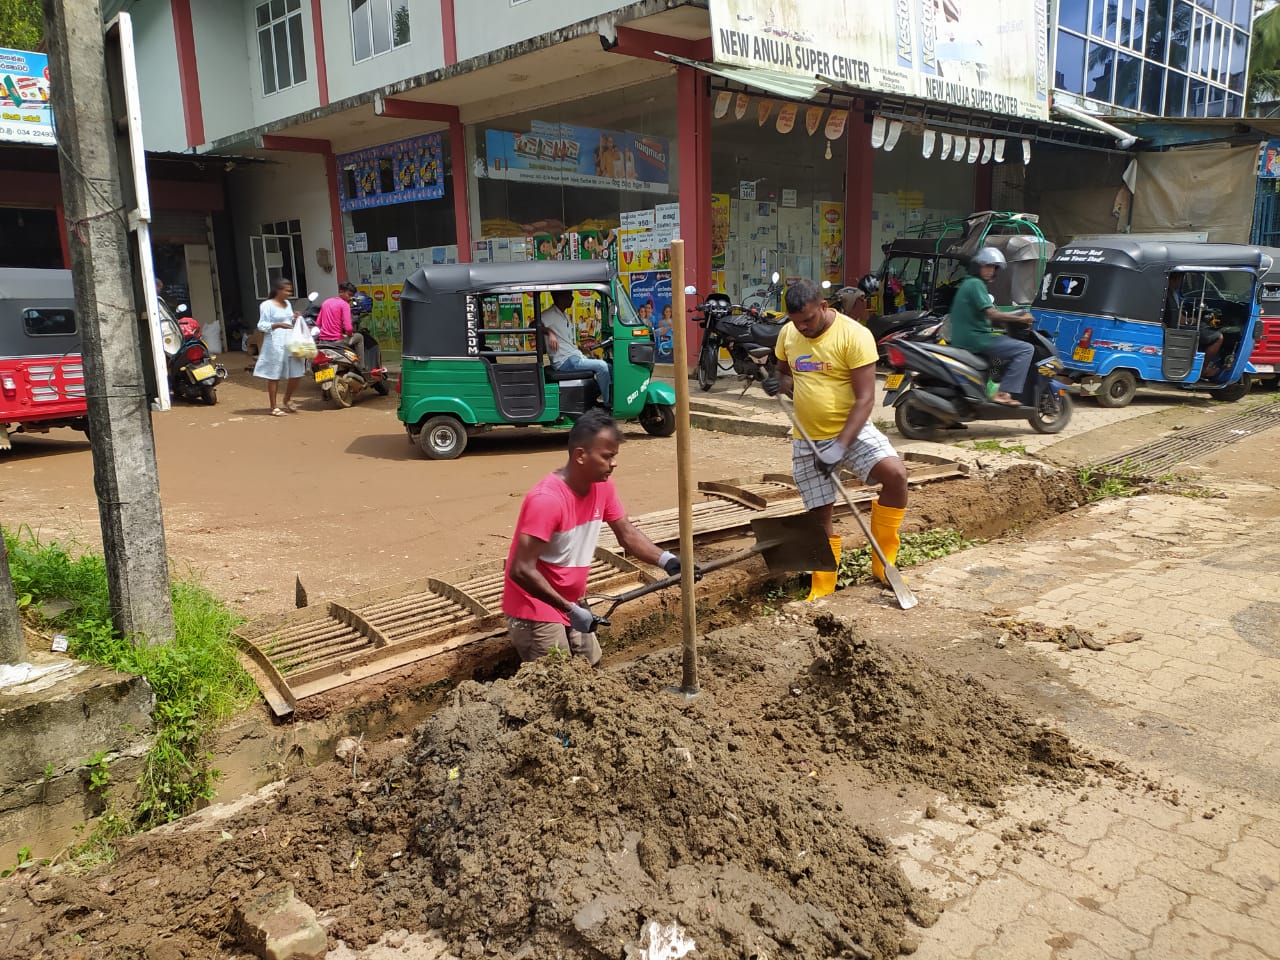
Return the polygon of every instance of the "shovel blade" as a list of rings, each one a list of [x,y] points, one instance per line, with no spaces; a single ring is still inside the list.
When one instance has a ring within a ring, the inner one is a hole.
[[[760,551],[771,573],[815,571],[833,571],[838,568],[825,530],[816,517],[807,513],[795,516],[754,518],[750,522]]]

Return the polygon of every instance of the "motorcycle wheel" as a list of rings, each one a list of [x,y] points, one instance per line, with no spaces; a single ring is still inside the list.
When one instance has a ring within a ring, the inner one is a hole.
[[[1099,406],[1106,408],[1121,408],[1130,404],[1136,395],[1137,379],[1131,371],[1120,369],[1107,374],[1103,379],[1096,397]]]
[[[330,397],[338,408],[350,408],[353,402],[353,395],[350,386],[342,376],[340,376],[331,381]]]
[[[919,405],[908,398],[895,407],[895,424],[900,434],[907,439],[927,441],[933,439],[936,435],[939,422]]]
[[[676,426],[674,409],[670,406],[648,403],[642,410],[640,416],[640,422],[643,429],[650,435],[660,437],[670,437],[675,431]]]
[[[200,389],[201,397],[202,401],[207,405],[212,406],[217,404],[217,394],[216,385],[202,385]]]
[[[698,384],[703,391],[709,391],[715,383],[718,370],[718,362],[717,351],[713,345],[705,344],[700,352],[697,373]]]
[[[1070,396],[1065,394],[1057,395],[1047,391],[1040,397],[1036,411],[1028,417],[1028,422],[1036,432],[1044,434],[1055,434],[1061,432],[1070,422],[1073,411],[1073,404]]]
[[[387,396],[389,393],[389,384],[385,381],[378,381],[373,384],[374,390],[381,396]]]

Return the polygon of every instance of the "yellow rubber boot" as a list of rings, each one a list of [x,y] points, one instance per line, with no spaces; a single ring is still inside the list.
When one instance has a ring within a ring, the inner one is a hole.
[[[899,530],[905,514],[905,508],[886,507],[876,501],[872,503],[870,526],[872,536],[890,564],[895,564],[900,543]],[[883,583],[887,583],[884,567],[872,551],[871,561],[873,574]]]
[[[830,595],[836,591],[838,571],[812,571],[811,576],[811,589],[809,594],[806,598],[806,602],[812,602],[822,597]],[[842,537],[830,537],[829,543],[838,568],[842,547]]]

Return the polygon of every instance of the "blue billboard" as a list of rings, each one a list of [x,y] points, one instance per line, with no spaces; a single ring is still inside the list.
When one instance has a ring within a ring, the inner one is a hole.
[[[640,192],[668,193],[670,183],[669,142],[664,138],[621,131],[599,130],[575,125],[534,121],[527,133],[492,129],[484,131],[484,155],[478,175],[491,179],[550,184],[571,187],[624,189]]]

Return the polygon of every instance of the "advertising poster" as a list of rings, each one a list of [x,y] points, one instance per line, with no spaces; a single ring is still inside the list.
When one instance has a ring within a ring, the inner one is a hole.
[[[779,2],[772,0],[709,0],[714,58],[718,62],[769,69],[805,78],[824,77],[861,89],[914,96],[971,109],[1041,120],[1048,120],[1048,37],[1046,4],[1041,0],[908,0],[873,5],[852,0],[831,0],[823,3]]]
[[[653,296],[653,310],[651,319],[656,347],[656,362],[670,363],[672,359],[673,343],[673,321],[672,281],[670,271],[661,271],[656,273]]]
[[[726,249],[730,232],[730,196],[726,194],[712,194],[711,203],[712,270],[723,270],[725,266]]]
[[[642,192],[668,193],[670,180],[669,145],[667,139],[620,131],[614,131],[534,121],[527,132],[490,129],[484,131],[484,153],[476,175],[491,179],[595,188],[624,189]]]
[[[0,141],[54,145],[55,139],[49,85],[48,57],[44,54],[0,48]]]
[[[828,280],[835,286],[843,281],[844,223],[844,204],[840,202],[818,202],[816,206],[817,222],[819,237],[819,280]]]
[[[659,275],[654,271],[631,273],[629,291],[632,304],[635,308],[642,322],[650,323],[654,322],[654,312],[656,308],[657,279]]]
[[[445,194],[442,137],[439,133],[414,138],[337,156],[340,207],[343,212],[406,202],[442,198]]]
[[[1258,176],[1265,179],[1280,178],[1280,141],[1271,140],[1265,143],[1262,148]]]

